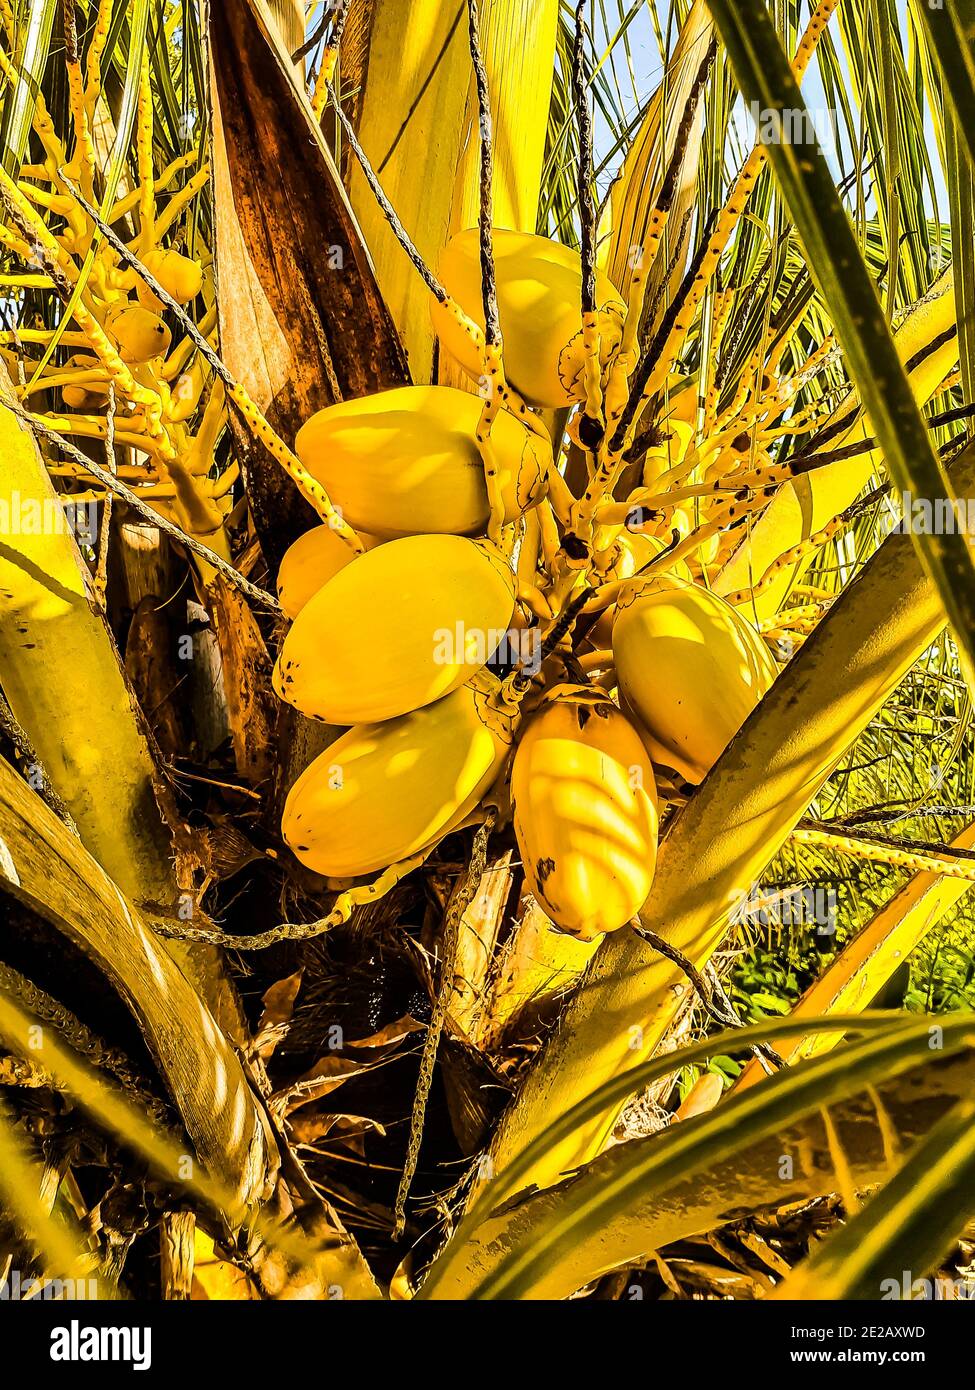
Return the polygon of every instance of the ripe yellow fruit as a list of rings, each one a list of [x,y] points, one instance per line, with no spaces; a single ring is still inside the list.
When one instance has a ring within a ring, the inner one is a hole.
[[[612,637],[620,693],[643,727],[654,760],[679,772],[688,782],[700,783],[776,678],[777,669],[764,641],[738,612],[710,590],[672,578],[651,579],[620,599]]]
[[[109,398],[107,386],[100,383],[88,385],[77,383],[69,383],[62,387],[62,397],[65,405],[72,409],[88,412],[101,410],[107,405]],[[83,354],[77,354],[70,357],[65,364],[65,369],[84,370],[96,370],[100,364],[96,358]]]
[[[505,370],[510,383],[530,405],[556,410],[584,398],[584,358],[581,333],[581,259],[577,252],[547,238],[496,228],[493,235],[499,315],[504,343]],[[445,288],[470,319],[484,331],[478,228],[455,234],[441,254],[440,275]],[[619,344],[627,306],[606,275],[596,272],[596,289],[603,367]],[[435,301],[432,311],[435,329],[443,346],[473,378],[479,379],[483,371],[479,354],[450,311]]]
[[[106,330],[116,343],[123,361],[133,365],[143,363],[168,352],[171,344],[171,331],[158,316],[139,304],[126,301],[120,301],[109,309],[105,321]]]
[[[142,258],[146,268],[177,303],[184,305],[190,303],[201,291],[203,284],[203,271],[198,262],[172,249],[154,248]],[[162,302],[140,278],[137,283],[137,294],[141,304],[155,313],[160,313],[163,307]]]
[[[483,667],[506,633],[514,608],[514,579],[507,561],[492,544],[450,535],[428,535],[394,540],[358,557],[353,564],[340,570],[304,607],[286,637],[273,675],[277,695],[309,716],[335,724],[358,724],[390,719],[429,704],[459,687]]]
[[[432,533],[470,535],[485,531],[490,513],[482,461],[474,437],[483,402],[465,391],[444,387],[402,387],[330,406],[314,415],[298,432],[295,448],[303,464],[322,485],[353,527],[386,538]],[[552,458],[550,445],[506,410],[495,421],[491,437],[500,469],[505,521],[511,521],[542,499]]]
[[[328,524],[311,528],[297,539],[286,552],[279,567],[276,584],[278,597],[285,615],[293,621],[305,605],[329,580],[355,558],[355,553]],[[367,549],[376,541],[360,531],[360,537]]]
[[[478,680],[419,710],[387,722],[353,727],[320,755],[297,780],[287,798],[282,819],[282,836],[300,861],[314,871],[331,878],[347,878],[372,873],[408,857],[429,846],[471,813],[499,775],[512,739],[512,723],[495,709],[486,681]]]
[[[513,762],[511,783],[515,830],[530,890],[555,925],[584,940],[622,927],[640,910],[651,889],[656,860],[658,817],[654,774],[641,738],[622,713],[604,693],[570,688],[536,715],[524,731]]]

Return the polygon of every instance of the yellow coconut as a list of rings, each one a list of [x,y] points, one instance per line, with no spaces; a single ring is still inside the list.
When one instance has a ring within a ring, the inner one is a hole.
[[[363,555],[334,575],[303,608],[285,639],[275,670],[274,683],[278,695],[307,715],[332,724],[357,724],[389,719],[432,703],[467,681],[484,666],[506,634],[514,607],[514,578],[505,558],[491,543],[449,535],[428,535],[394,540]]]
[[[532,718],[521,738],[511,770],[515,829],[529,889],[552,921],[563,930],[584,940],[622,927],[640,910],[650,891],[655,867],[658,823],[656,789],[651,765],[641,738],[615,704],[601,691],[570,688]]]
[[[584,399],[584,359],[581,330],[581,259],[577,252],[557,242],[525,233],[495,229],[493,236],[499,315],[504,344],[504,365],[510,383],[530,405],[554,410]],[[443,285],[468,316],[484,331],[478,230],[474,228],[455,234],[442,253],[439,270]],[[605,275],[597,271],[596,290],[603,366],[619,345],[626,307],[619,293]],[[481,356],[450,310],[434,301],[433,323],[443,346],[476,381],[482,374]]]
[[[445,387],[402,387],[330,406],[314,415],[299,431],[295,448],[304,466],[318,479],[352,525],[385,539],[431,533],[473,535],[485,531],[490,514],[483,465],[475,437],[483,402],[463,390]],[[552,445],[508,412],[502,410],[493,427],[492,442],[499,469],[505,521],[513,521],[544,496]]]
[[[331,526],[324,524],[312,528],[299,537],[286,552],[279,567],[276,584],[278,597],[286,616],[294,620],[309,600],[322,589],[325,583],[355,558],[355,552],[342,540]],[[359,537],[368,550],[376,541],[360,531]]]
[[[66,383],[61,389],[64,404],[71,409],[90,413],[102,410],[108,404],[109,396],[107,382],[98,379],[100,364],[96,358],[83,354],[77,354],[70,357],[65,364],[65,369],[95,375],[93,381],[90,375],[88,381]]]
[[[655,761],[674,769],[693,784],[702,780],[772,684],[778,671],[766,644],[741,614],[712,592],[696,584],[673,578],[651,579],[621,598],[611,636],[620,694],[641,723]]]
[[[192,302],[203,289],[203,270],[198,262],[172,249],[154,248],[148,252],[143,259],[145,266],[168,294],[182,306]],[[140,278],[137,282],[137,293],[140,303],[146,308],[157,314],[163,310],[163,303]]]
[[[168,352],[171,344],[171,334],[169,329],[158,315],[138,304],[128,301],[120,301],[109,309],[105,322],[106,331],[118,346],[119,354],[125,362],[135,365],[143,363]]]
[[[513,739],[510,721],[496,712],[490,693],[478,683],[465,685],[430,705],[393,720],[354,727],[326,749],[298,778],[287,798],[282,821],[282,836],[300,861],[314,871],[331,878],[350,878],[375,872],[425,849],[468,815],[497,778]]]

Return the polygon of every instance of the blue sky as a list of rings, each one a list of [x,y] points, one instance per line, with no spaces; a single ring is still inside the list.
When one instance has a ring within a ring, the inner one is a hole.
[[[619,43],[614,51],[613,64],[617,84],[626,104],[627,113],[633,112],[660,81],[662,69],[659,46],[653,27],[650,9],[646,4],[626,28],[627,44]],[[826,100],[817,65],[814,61],[803,84],[803,91],[807,105],[817,116],[817,130],[827,132],[822,146],[836,174],[841,175],[835,142],[829,137],[829,122],[818,118],[826,115]],[[947,219],[947,195],[930,115],[924,112],[939,209],[943,220]],[[603,8],[611,35],[617,31],[620,9],[625,14],[630,5],[622,0],[604,0]],[[896,0],[903,46],[907,45],[907,0]],[[835,16],[831,22],[831,32],[841,63],[845,62],[838,20]],[[670,5],[669,0],[656,0],[660,29],[665,32]],[[601,23],[593,34],[597,50],[602,52],[609,36]],[[597,114],[597,142],[602,135],[604,146],[608,134],[605,124],[600,122]],[[844,166],[849,170],[853,163],[848,147]],[[864,0],[841,0],[845,4],[863,5]],[[810,7],[808,1],[803,8],[803,20],[807,16]]]

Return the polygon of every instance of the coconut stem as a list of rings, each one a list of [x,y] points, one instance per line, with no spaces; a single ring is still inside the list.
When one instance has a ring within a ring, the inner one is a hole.
[[[454,969],[461,920],[474,898],[486,868],[488,843],[497,813],[490,811],[475,834],[470,864],[462,882],[458,883],[445,917],[442,941],[441,972],[432,1014],[421,1054],[419,1077],[411,1117],[406,1159],[396,1198],[394,1220],[394,1239],[401,1237],[405,1229],[406,1203],[417,1166],[427,1104],[432,1084],[438,1049],[454,984]]]

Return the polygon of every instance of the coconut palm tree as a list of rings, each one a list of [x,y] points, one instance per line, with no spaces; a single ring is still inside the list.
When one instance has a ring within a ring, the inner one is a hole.
[[[0,1236],[1,1277],[96,1280],[103,1296],[246,1298],[879,1297],[885,1281],[970,1263],[975,1161],[972,943],[975,573],[963,526],[975,487],[974,7],[866,0],[617,0],[411,0],[0,0],[3,476],[0,494]],[[481,650],[430,658],[431,615],[496,636]]]

